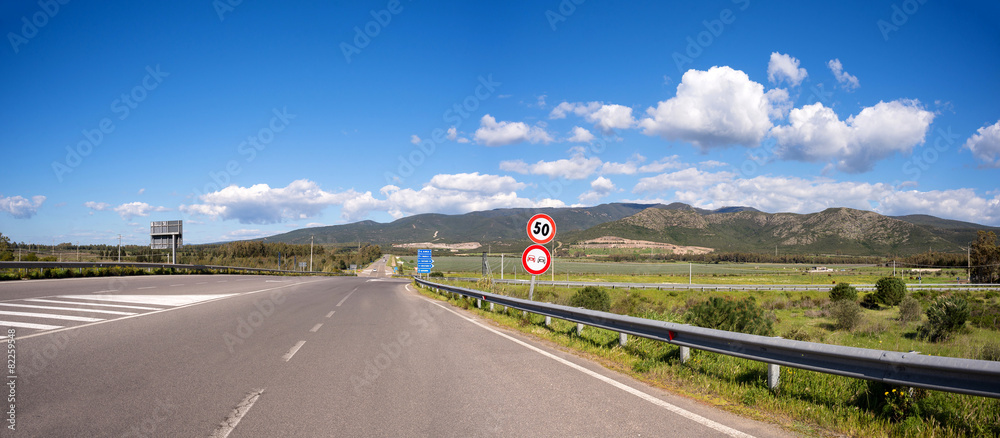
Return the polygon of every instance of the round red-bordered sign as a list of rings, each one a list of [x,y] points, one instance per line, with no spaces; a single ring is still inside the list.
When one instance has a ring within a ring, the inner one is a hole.
[[[541,245],[531,245],[525,249],[522,255],[522,265],[525,271],[533,275],[538,275],[544,273],[551,266],[551,255],[548,249]]]
[[[549,216],[545,214],[536,214],[528,221],[526,229],[529,238],[534,242],[538,244],[546,244],[552,241],[556,233],[556,226],[554,220]]]

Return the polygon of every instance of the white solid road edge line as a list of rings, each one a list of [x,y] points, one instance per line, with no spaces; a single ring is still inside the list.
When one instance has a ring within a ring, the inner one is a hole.
[[[237,426],[242,419],[263,393],[265,389],[254,389],[242,400],[218,426],[209,438],[226,438]]]
[[[428,301],[482,328],[565,365],[645,400],[704,426],[733,437],[746,438],[754,438],[753,436],[729,427],[664,401],[656,397],[624,384],[572,362],[557,356],[485,325],[463,315],[443,305],[429,299],[422,297]]]
[[[293,346],[282,358],[284,361],[288,362],[297,352],[305,343],[306,341],[302,340],[304,341],[300,341]]]

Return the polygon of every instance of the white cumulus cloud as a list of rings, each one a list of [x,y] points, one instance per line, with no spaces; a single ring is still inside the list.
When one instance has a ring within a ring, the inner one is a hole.
[[[523,142],[537,143],[541,142],[546,144],[554,141],[552,137],[542,128],[537,126],[529,126],[522,122],[514,122],[502,121],[498,122],[495,118],[487,114],[480,119],[480,128],[476,130],[474,137],[477,143],[483,144],[487,146],[500,146]]]
[[[833,59],[828,62],[828,66],[838,82],[843,89],[850,92],[855,90],[861,86],[857,77],[848,73],[843,70],[843,65],[839,59]]]
[[[987,166],[1000,168],[1000,121],[992,125],[982,127],[965,142],[963,147],[970,150],[976,158],[982,162]]]
[[[871,107],[866,107],[858,115],[852,115],[842,122],[832,109],[818,103],[791,110],[789,117],[790,125],[776,126],[770,132],[777,142],[777,153],[781,158],[812,162],[831,161],[839,170],[850,173],[870,171],[876,162],[896,152],[908,153],[916,146],[923,143],[930,125],[934,118],[934,114],[923,109],[917,100],[898,100],[889,102],[881,102]]]
[[[787,54],[781,54],[777,52],[772,52],[768,65],[768,80],[773,83],[777,83],[781,81],[785,81],[791,86],[798,86],[808,75],[806,69],[798,67],[801,61]]]
[[[580,202],[585,203],[595,203],[602,198],[607,196],[617,189],[616,188],[615,184],[609,179],[602,176],[594,180],[590,184],[592,190],[582,193],[579,197]]]
[[[40,195],[32,196],[30,200],[18,195],[7,197],[0,195],[0,210],[9,214],[13,217],[19,219],[26,219],[30,218],[36,214],[38,210],[47,198]]]
[[[586,129],[578,126],[575,126],[572,130],[572,136],[568,138],[569,141],[575,143],[589,143],[593,141],[596,137],[592,133]]]
[[[632,114],[632,108],[621,105],[598,102],[578,103],[562,102],[550,112],[549,119],[564,119],[569,112],[584,118],[588,122],[594,123],[594,127],[606,135],[612,135],[616,129],[628,129],[635,125],[636,121]]]
[[[765,94],[763,85],[750,80],[746,73],[723,66],[713,67],[706,71],[688,70],[677,87],[676,96],[646,110],[648,117],[641,120],[638,124],[646,135],[658,135],[668,140],[687,141],[706,151],[710,148],[732,145],[757,146],[772,126],[769,116],[773,111],[771,102]]]
[[[266,184],[258,184],[248,187],[232,185],[218,191],[204,194],[199,197],[201,204],[181,205],[180,209],[183,213],[204,215],[225,220],[234,219],[246,224],[268,224],[315,217],[324,209],[332,205],[338,205],[362,195],[352,190],[340,193],[333,193],[322,190],[317,183],[305,179],[292,181],[288,186],[281,188],[273,188]]]
[[[169,211],[168,208],[160,206],[153,206],[144,202],[132,202],[119,205],[119,206],[112,209],[121,216],[123,220],[131,220],[137,216],[146,217],[152,212],[160,212]]]
[[[568,159],[563,159],[552,161],[541,160],[533,164],[529,164],[521,160],[501,161],[500,169],[524,174],[547,175],[552,179],[561,178],[575,180],[587,178],[596,172],[603,164],[602,159],[595,157],[586,157],[583,148],[571,148],[572,156]]]

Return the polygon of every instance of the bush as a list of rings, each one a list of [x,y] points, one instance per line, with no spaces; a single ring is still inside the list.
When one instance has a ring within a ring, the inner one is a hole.
[[[970,316],[969,321],[971,325],[981,328],[995,330],[1000,330],[1000,305],[995,304],[975,303],[970,307]]]
[[[919,333],[921,337],[927,338],[934,342],[947,340],[952,333],[964,327],[966,321],[970,314],[968,302],[965,299],[957,297],[941,297],[934,302],[927,310],[928,321],[920,328]]]
[[[876,282],[876,291],[873,298],[879,303],[888,306],[894,306],[899,304],[906,295],[906,285],[901,279],[894,277],[883,277]]]
[[[690,307],[684,318],[687,323],[701,327],[766,336],[773,336],[773,320],[757,305],[755,300],[751,297],[738,301],[717,297],[713,297],[706,301]]]
[[[433,277],[442,278],[444,277],[444,274],[440,271],[434,271],[429,274],[429,277]]]
[[[608,293],[602,288],[594,286],[587,286],[578,291],[570,298],[569,305],[573,307],[582,307],[588,309],[600,311],[609,311],[611,306],[610,297]]]
[[[856,301],[858,293],[856,288],[855,288],[848,283],[839,283],[830,290],[830,301],[838,301],[845,300]]]
[[[878,303],[874,293],[869,294],[865,295],[861,302],[861,306],[867,309],[874,310],[880,310],[879,302]]]
[[[981,348],[978,354],[978,359],[983,360],[1000,361],[1000,344],[995,344],[986,344]]]
[[[859,325],[862,320],[862,310],[860,305],[854,301],[848,300],[840,300],[832,303],[830,311],[831,316],[835,321],[835,328],[843,330],[852,330]]]
[[[611,308],[614,313],[624,315],[634,315],[638,313],[639,305],[639,301],[632,293],[627,293],[624,297],[615,303]]]
[[[912,297],[908,296],[901,301],[899,305],[899,315],[898,320],[902,322],[908,322],[920,320],[921,312],[922,310],[918,300]]]

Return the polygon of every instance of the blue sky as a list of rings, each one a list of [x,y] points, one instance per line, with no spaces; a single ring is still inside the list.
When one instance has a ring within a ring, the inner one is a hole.
[[[684,202],[705,208],[744,205],[771,212],[811,213],[830,207],[853,207],[890,215],[923,214],[1000,226],[1000,83],[1000,7],[995,2],[933,1],[763,2],[752,0],[682,2],[532,1],[431,2],[413,1],[297,2],[86,2],[6,1],[0,8],[0,27],[7,39],[0,49],[0,138],[5,164],[0,175],[0,232],[16,241],[113,243],[121,233],[129,243],[146,244],[150,221],[184,219],[187,244],[265,236],[299,228],[369,219],[384,222],[419,213],[457,213],[494,208],[593,205],[609,202]]]

